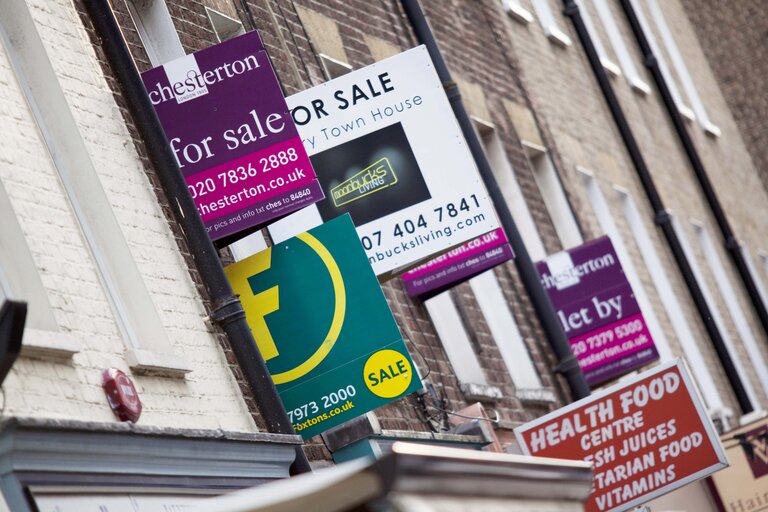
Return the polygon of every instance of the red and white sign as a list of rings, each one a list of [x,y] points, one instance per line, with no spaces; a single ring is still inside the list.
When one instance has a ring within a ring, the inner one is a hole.
[[[585,511],[625,511],[706,476],[727,466],[724,450],[687,371],[681,360],[676,360],[553,412],[516,429],[515,433],[524,453],[529,455],[587,461],[593,463],[594,475],[593,490],[585,505]]]

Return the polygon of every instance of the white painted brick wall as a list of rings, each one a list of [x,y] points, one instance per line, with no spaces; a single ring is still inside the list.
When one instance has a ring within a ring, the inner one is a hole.
[[[184,354],[194,369],[185,379],[133,376],[144,405],[141,424],[170,427],[219,428],[242,431],[256,430],[217,342],[203,321],[205,311],[147,178],[76,11],[70,0],[36,0],[29,2],[31,13],[108,199],[175,351]],[[125,346],[92,259],[51,160],[9,63],[7,52],[0,45],[0,123],[6,127],[0,140],[0,177],[6,189],[47,292],[60,329],[71,334],[84,345],[69,364],[20,357],[4,385],[6,399],[5,414],[101,421],[117,421],[108,407],[101,387],[101,370],[112,365],[130,373],[124,358]]]

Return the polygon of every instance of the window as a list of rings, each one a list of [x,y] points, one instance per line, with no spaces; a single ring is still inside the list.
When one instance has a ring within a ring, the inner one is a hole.
[[[222,42],[245,33],[245,30],[242,23],[238,20],[212,9],[206,7],[206,12],[219,42]]]
[[[584,182],[589,200],[593,207],[597,218],[604,233],[610,237],[625,274],[630,284],[644,317],[659,354],[661,361],[666,362],[673,358],[672,351],[653,307],[627,249],[620,231],[615,222],[607,202],[596,180],[589,171],[581,169],[581,175]]]
[[[664,77],[673,99],[678,110],[682,115],[690,120],[694,120],[695,116],[692,109],[685,104],[665,59],[657,44],[653,33],[640,5],[637,0],[629,0],[631,1],[639,23],[648,41],[650,48],[657,60],[661,72]]]
[[[549,155],[545,148],[524,143],[525,149],[534,172],[534,177],[561,243],[567,249],[583,243],[583,238],[570,204],[563,189],[562,184]]]
[[[469,282],[480,308],[515,386],[518,398],[533,400],[555,401],[554,395],[550,390],[544,389],[540,378],[537,372],[515,320],[508,306],[506,298],[493,270],[489,270],[473,278]]]
[[[644,94],[650,94],[651,90],[648,84],[642,79],[634,62],[634,60],[625,42],[622,34],[614,18],[607,0],[592,0],[602,24],[605,28],[610,41],[619,61],[621,67],[631,87],[635,90]]]
[[[164,0],[127,0],[127,6],[152,65],[156,67],[185,55],[184,51],[176,31]]]
[[[734,289],[726,273],[722,262],[707,230],[700,223],[693,223],[694,230],[701,249],[728,311],[735,325],[738,334],[749,356],[750,361],[764,390],[768,393],[768,368],[759,348],[743,309],[739,303]]]
[[[22,2],[15,2],[8,5],[0,21],[0,32],[6,45],[14,71],[29,108],[31,118],[39,129],[41,143],[46,146],[54,169],[60,180],[106,293],[122,336],[127,345],[127,360],[135,370],[160,372],[172,375],[182,375],[189,371],[189,366],[182,357],[172,352],[165,330],[108,200],[69,105],[26,5]]]
[[[688,99],[691,103],[693,112],[701,127],[709,134],[713,136],[720,136],[721,131],[709,118],[691,76],[685,63],[685,59],[682,55],[657,0],[644,0],[663,43],[667,54],[670,58],[676,74]],[[651,45],[654,53],[660,60],[660,66],[667,82],[672,89],[674,80],[666,64],[662,67],[661,55],[658,51],[658,46],[655,42]],[[642,7],[639,0],[632,0],[636,12],[641,18]],[[648,39],[653,41],[654,35],[645,22],[643,29]],[[679,90],[675,94],[680,97]],[[682,113],[684,110],[679,107]]]
[[[563,31],[559,27],[549,5],[549,0],[532,0],[532,5],[546,36],[551,41],[561,46],[566,47],[572,44],[570,37]]]
[[[495,177],[513,217],[527,249],[532,259],[538,261],[546,258],[546,251],[539,235],[534,221],[529,210],[512,168],[507,158],[501,141],[495,132],[491,131],[482,135],[482,140],[487,156]]]
[[[753,279],[758,290],[759,295],[764,304],[768,305],[768,290],[759,270],[756,265],[749,250],[746,246],[742,246],[742,253],[749,269],[749,271]],[[759,257],[763,257],[760,254]]]
[[[619,198],[623,214],[630,228],[636,244],[642,250],[640,251],[663,306],[671,323],[684,355],[701,390],[710,415],[730,416],[733,412],[726,409],[720,393],[711,378],[709,370],[704,360],[692,329],[688,321],[659,256],[655,250],[653,241],[632,197],[625,189],[614,187]]]
[[[500,285],[493,271],[489,270],[470,280],[470,285],[515,385],[518,397],[524,399],[554,401],[554,396],[551,391],[544,388],[529,353],[528,349],[516,323]],[[546,258],[546,253],[522,194],[515,179],[513,171],[497,133],[492,129],[485,129],[482,135],[482,141],[490,164],[495,176],[531,256],[535,260]]]
[[[576,3],[578,5],[581,16],[600,59],[601,63],[605,69],[615,76],[621,75],[621,68],[611,60],[603,44],[602,39],[594,24],[592,17],[585,0],[577,0]]]
[[[730,335],[713,295],[695,258],[692,250],[681,226],[677,219],[673,216],[673,225],[689,263],[711,313],[712,317],[723,340],[729,355],[732,360],[738,374],[739,378],[742,382],[749,400],[756,410],[761,409],[759,401]]]
[[[502,394],[501,390],[487,384],[486,377],[481,367],[459,313],[449,291],[440,294],[424,302],[438,336],[465,394],[476,397],[490,398],[500,398]]]

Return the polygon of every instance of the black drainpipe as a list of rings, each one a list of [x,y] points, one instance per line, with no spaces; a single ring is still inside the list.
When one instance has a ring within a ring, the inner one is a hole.
[[[768,311],[761,297],[753,276],[746,261],[740,244],[731,228],[730,224],[709,178],[707,172],[691,138],[681,114],[675,104],[665,78],[661,71],[658,61],[652,51],[647,38],[640,24],[632,4],[629,0],[621,0],[621,4],[628,19],[644,57],[646,67],[650,70],[659,91],[676,132],[690,161],[693,170],[722,234],[725,248],[731,257],[739,273],[754,309],[762,325],[764,331],[768,334]]]
[[[573,0],[563,0],[565,8],[564,13],[571,18],[599,86],[607,103],[654,213],[654,221],[662,230],[701,318],[739,404],[744,414],[751,412],[755,409],[749,398],[711,313],[672,223],[672,218],[666,210],[626,118],[611,85],[610,80],[601,63],[599,57],[580,14],[579,8]]]
[[[122,89],[123,94],[136,126],[145,143],[149,157],[158,172],[158,177],[177,221],[183,232],[196,265],[213,304],[211,317],[224,331],[269,432],[296,435],[280,399],[262,356],[257,348],[240,302],[231,288],[215,249],[197,212],[181,172],[169,147],[166,137],[147,94],[111,8],[106,0],[84,0],[104,51]],[[296,446],[296,460],[291,467],[292,474],[310,472],[311,468],[301,446]]]
[[[558,360],[555,370],[563,375],[575,400],[586,397],[590,394],[590,389],[571,350],[559,321],[542,285],[537,271],[531,259],[486,157],[485,153],[463,104],[457,84],[452,79],[424,13],[418,0],[401,0],[402,6],[420,44],[426,45],[428,51],[480,173],[498,214],[500,222],[516,255],[515,263],[523,283],[541,323],[550,345]]]

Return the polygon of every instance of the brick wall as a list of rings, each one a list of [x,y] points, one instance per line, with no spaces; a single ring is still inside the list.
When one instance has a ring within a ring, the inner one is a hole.
[[[764,143],[768,135],[768,78],[768,49],[765,44],[768,33],[768,20],[765,3],[759,0],[746,0],[725,4],[710,0],[698,1],[682,0],[681,4],[694,29],[706,57],[752,157],[755,166],[761,175],[764,185],[768,187],[768,150]]]
[[[114,215],[173,349],[188,360],[192,371],[184,377],[132,375],[144,407],[140,422],[147,426],[252,431],[256,428],[211,329],[205,322],[206,312],[178,247],[179,238],[171,231],[121,115],[121,109],[99,67],[94,50],[70,0],[28,2],[33,22],[55,73],[55,83],[44,84],[41,94],[59,87],[74,118],[77,133],[67,135],[81,138],[111,209],[108,215]],[[8,127],[0,141],[0,178],[26,238],[13,243],[26,243],[45,287],[58,330],[83,345],[69,360],[46,357],[20,357],[4,384],[4,414],[90,421],[117,421],[110,410],[101,387],[101,370],[113,366],[132,374],[125,357],[127,346],[83,233],[50,154],[49,140],[40,132],[23,92],[26,83],[11,67],[8,48],[0,45],[0,116]],[[38,335],[42,332],[27,332],[25,340]]]
[[[549,151],[586,240],[603,233],[586,195],[576,166],[591,169],[610,204],[617,225],[661,323],[677,354],[682,350],[640,255],[646,248],[635,245],[631,229],[621,214],[614,186],[627,191],[638,204],[666,272],[683,304],[684,312],[727,405],[737,408],[665,241],[652,223],[652,216],[639,183],[568,19],[560,15],[560,3],[551,1],[559,25],[575,43],[564,48],[549,41],[536,21],[526,26],[510,19],[495,0],[424,0],[423,5],[448,64],[459,83],[470,113],[495,127],[547,252],[562,249],[520,139],[533,137]],[[205,12],[206,6],[237,15],[247,29],[258,28],[287,95],[326,80],[319,52],[359,68],[394,50],[415,46],[415,39],[397,1],[330,1],[302,0],[274,2],[267,0],[220,1],[168,0],[168,8],[185,51],[191,52],[215,43],[215,37]],[[753,247],[760,247],[768,216],[755,216],[755,209],[768,204],[740,135],[689,24],[682,18],[677,35],[711,116],[723,131],[719,140],[690,128],[739,236]],[[689,219],[700,221],[717,241],[717,231],[655,91],[647,96],[632,90],[622,76],[614,79],[615,88],[666,203],[677,214],[694,246]],[[417,363],[430,371],[429,380],[446,393],[448,410],[459,410],[468,404],[422,303],[408,298],[401,283],[395,279],[384,286],[385,294]],[[468,285],[460,285],[451,292],[466,325],[489,383],[503,389],[503,399],[486,403],[507,420],[526,421],[560,404],[521,403],[500,354]],[[552,374],[553,358],[512,263],[494,270],[545,386],[556,390],[561,404],[567,397],[560,380]],[[423,415],[410,400],[404,399],[376,411],[383,428],[402,430],[428,430]],[[142,71],[150,66],[123,0],[112,1],[135,59]],[[764,352],[766,346],[724,251],[717,249]],[[614,13],[638,67],[643,68],[629,29],[617,8]],[[184,242],[168,213],[167,201],[155,185],[155,191],[184,255]],[[680,19],[681,7],[677,2],[663,2],[669,19]],[[510,103],[531,114],[527,125],[509,113]],[[140,155],[145,154],[125,110],[121,111]],[[312,459],[328,456],[316,439],[309,448]],[[752,370],[748,373],[764,404],[766,399]],[[150,164],[141,160],[152,183],[157,184]],[[744,363],[749,359],[737,339],[737,348]],[[716,289],[711,272],[704,272],[711,289]],[[704,257],[696,251],[696,260],[705,269]],[[727,331],[736,331],[726,313]],[[523,6],[533,11],[528,0],[520,0]],[[119,106],[119,92],[110,81]],[[641,70],[645,82],[651,83],[650,77]]]
[[[668,316],[661,304],[641,257],[641,251],[648,250],[634,243],[631,229],[623,217],[614,186],[626,191],[635,199],[653,239],[654,250],[660,255],[664,268],[684,306],[685,314],[698,340],[711,374],[729,405],[737,411],[724,377],[661,233],[654,226],[649,205],[569,19],[562,15],[562,1],[551,0],[550,5],[558,25],[574,43],[567,48],[548,40],[536,19],[530,24],[521,23],[501,14],[514,52],[520,63],[522,81],[545,133],[552,134],[546,144],[558,157],[560,175],[575,207],[575,212],[589,237],[602,233],[597,218],[587,199],[577,165],[592,171],[611,208],[613,218],[619,229],[674,352],[681,353]],[[692,123],[689,128],[734,228],[749,247],[758,248],[765,244],[755,228],[763,225],[765,216],[756,214],[754,208],[766,204],[766,198],[741,138],[698,44],[678,2],[661,2],[667,20],[674,20],[675,36],[710,116],[722,130],[721,138],[710,137]],[[624,75],[610,79],[667,208],[673,211],[683,228],[690,246],[697,247],[690,221],[695,220],[706,228],[718,247],[718,254],[765,357],[765,335],[758,326],[739,281],[721,244],[719,234],[655,89],[648,96],[631,88]],[[653,86],[652,78],[642,67],[642,59],[631,31],[619,6],[609,3],[643,81]],[[763,404],[766,398],[726,312],[726,331],[735,339],[736,349]],[[696,250],[695,259],[715,297],[717,308],[724,313],[726,309],[701,252]],[[521,4],[533,13],[531,2],[523,0]],[[603,44],[610,47],[603,32]]]
[[[236,12],[246,29],[258,28],[287,95],[325,80],[322,64],[317,55],[319,42],[311,39],[311,16],[321,15],[320,23],[330,23],[335,30],[330,44],[341,43],[338,48],[321,48],[325,53],[343,57],[355,68],[374,62],[381,53],[414,46],[415,42],[397,2],[283,2],[251,1],[231,3],[229,12]],[[502,105],[503,101],[525,102],[525,98],[515,82],[508,79],[515,72],[510,60],[505,68],[494,69],[494,61],[505,61],[504,51],[496,43],[497,34],[488,33],[486,40],[478,40],[467,46],[460,39],[441,40],[453,71],[483,85],[484,101],[504,143],[507,153],[547,246],[551,250],[558,250],[560,246],[540,197],[519,141]],[[429,379],[447,399],[446,410],[459,410],[470,403],[460,389],[449,362],[422,303],[408,298],[398,279],[384,285],[385,294],[417,364],[429,375]],[[533,418],[557,405],[523,403],[516,398],[514,386],[468,285],[462,285],[453,292],[453,297],[465,320],[489,383],[502,389],[505,397],[485,404],[506,420],[523,421]],[[513,264],[495,270],[545,386],[565,396],[562,384],[551,374],[552,358]],[[215,37],[205,12],[205,6],[221,9],[221,5],[184,0],[168,2],[168,8],[185,51],[191,52],[215,43]],[[404,399],[376,411],[383,429],[428,431],[423,415],[410,399]],[[444,18],[434,24],[447,31],[453,28],[467,34],[473,33],[486,23],[484,7],[480,3],[471,16],[462,16],[459,11],[442,10]],[[114,6],[130,48],[141,70],[149,68],[148,60],[123,1],[115,0]],[[316,459],[326,456],[318,439],[308,445],[309,456]],[[174,222],[168,215],[167,202],[158,189],[158,197],[173,228]],[[142,144],[131,128],[135,146],[143,153]],[[145,158],[143,163],[150,178],[155,173]],[[128,125],[133,124],[127,112],[122,111]],[[474,66],[463,64],[472,60],[483,64]],[[495,53],[487,54],[487,48],[496,48]],[[429,413],[439,416],[432,408]]]

